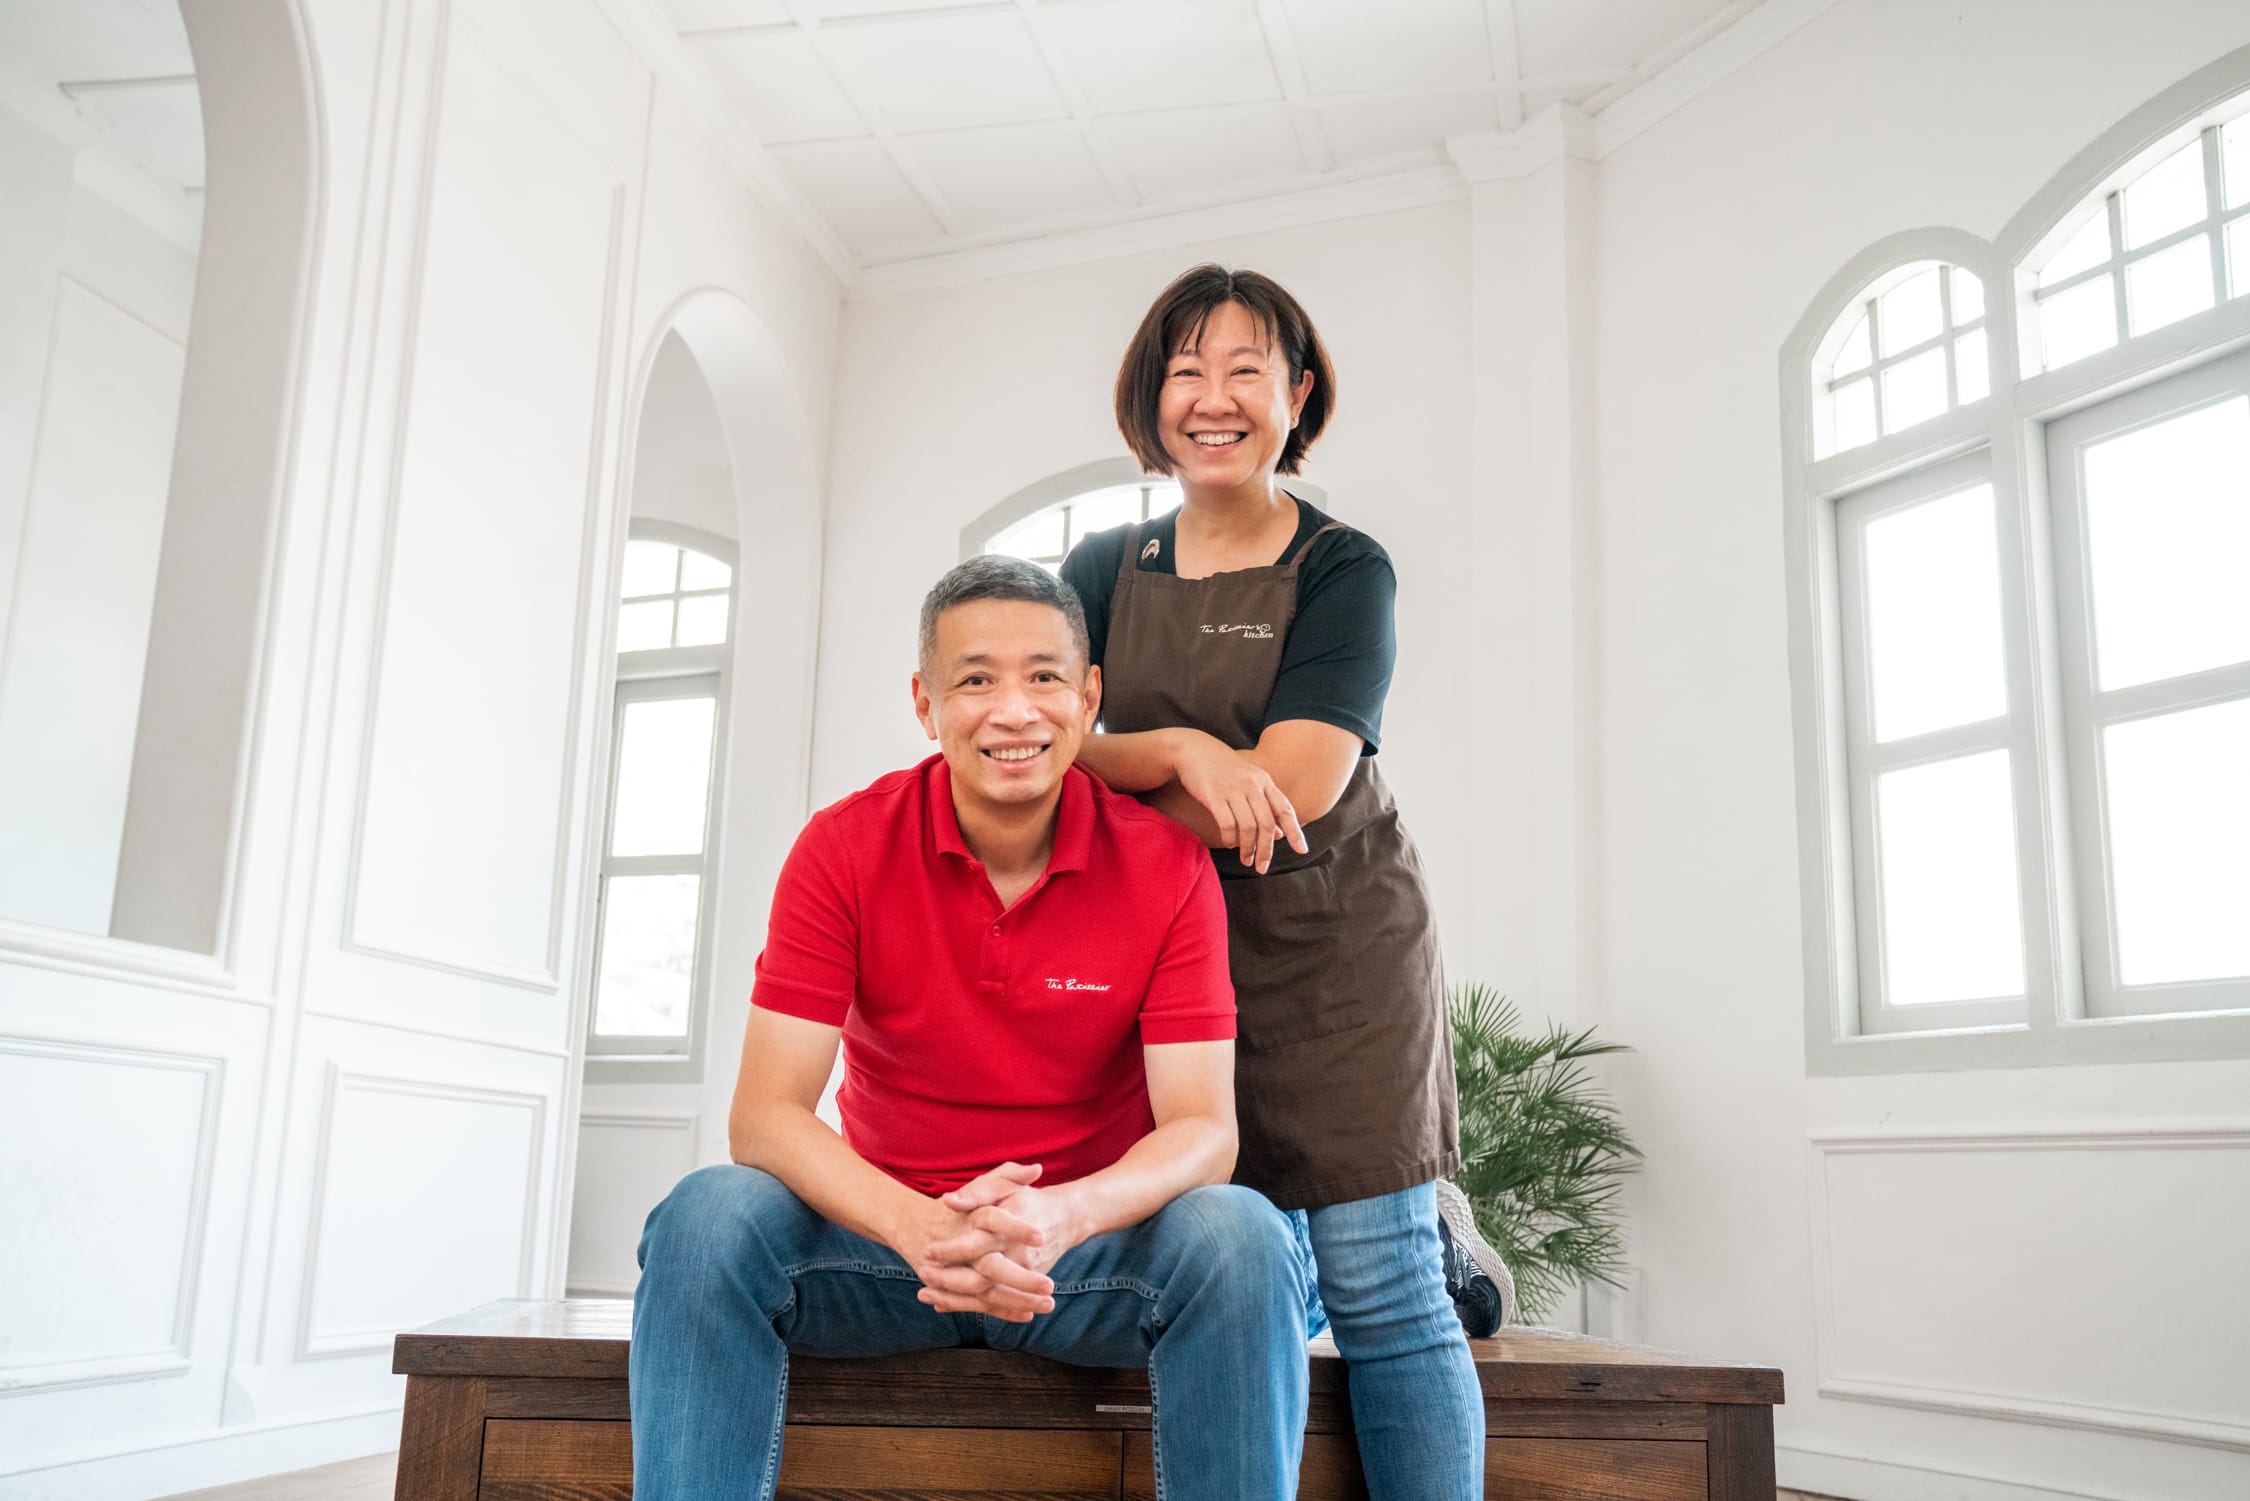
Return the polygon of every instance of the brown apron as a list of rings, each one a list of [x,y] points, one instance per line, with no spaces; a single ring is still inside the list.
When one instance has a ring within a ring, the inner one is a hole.
[[[1234,1181],[1262,1190],[1283,1209],[1319,1207],[1386,1194],[1431,1181],[1458,1168],[1456,1098],[1439,950],[1420,858],[1370,755],[1361,757],[1336,807],[1306,828],[1309,855],[1277,843],[1269,873],[1260,877],[1224,850],[1217,858],[1229,919],[1231,972],[1238,1003],[1237,1102],[1241,1142]],[[1331,522],[1282,563],[1194,579],[1138,570],[1142,529],[1130,533],[1112,597],[1104,665],[1103,727],[1114,734],[1183,726],[1203,730],[1239,750],[1256,745],[1295,611],[1298,569],[1317,537],[1339,524]]]

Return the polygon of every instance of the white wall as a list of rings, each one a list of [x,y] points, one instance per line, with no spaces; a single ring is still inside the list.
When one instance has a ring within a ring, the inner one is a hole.
[[[715,399],[685,343],[675,332],[664,336],[649,376],[635,451],[629,503],[633,517],[672,522],[734,540],[739,524],[736,483]]]
[[[0,548],[10,587],[0,591],[0,849],[0,916],[98,935],[109,931],[162,536],[194,275],[194,257],[79,185],[64,196],[27,193],[3,233],[16,253],[0,257],[0,271],[16,281],[0,298],[13,307],[47,309],[45,329],[25,328],[10,357],[39,359],[44,379],[24,397],[31,422],[30,464],[17,485],[0,490],[0,526],[14,526]],[[25,155],[44,155],[67,181],[75,152],[30,120],[0,114],[0,129]]]
[[[1465,206],[1454,202],[1152,253],[954,292],[847,302],[835,410],[813,799],[822,805],[928,753],[908,702],[914,622],[923,592],[959,558],[960,529],[1010,493],[1051,474],[1124,452],[1109,397],[1123,347],[1148,304],[1174,274],[1208,258],[1274,275],[1308,307],[1337,367],[1338,413],[1307,464],[1306,478],[1326,488],[1330,510],[1383,542],[1399,572],[1400,667],[1385,716],[1382,765],[1431,869],[1449,954],[1463,954],[1476,918],[1463,898],[1473,847],[1448,809],[1475,761],[1458,719],[1476,564],[1457,543],[1467,517],[1468,296]]]
[[[750,612],[769,646],[766,712],[800,726],[809,713],[819,468],[839,297],[823,266],[759,199],[750,168],[669,74],[673,44],[649,10],[601,0],[306,1],[306,38],[291,34],[289,0],[243,0],[195,40],[213,155],[205,266],[234,235],[290,244],[291,205],[257,201],[253,186],[287,180],[285,138],[263,159],[221,159],[245,123],[283,129],[301,61],[319,135],[297,143],[319,172],[305,305],[265,302],[229,325],[283,329],[285,366],[233,405],[278,419],[273,441],[236,471],[259,530],[230,541],[256,564],[254,661],[222,664],[250,686],[240,802],[215,820],[234,855],[223,889],[194,892],[222,917],[209,958],[0,920],[0,1136],[42,1146],[0,1164],[0,1497],[132,1499],[394,1446],[402,1382],[389,1372],[391,1333],[488,1298],[560,1291],[577,1107],[590,821],[608,710],[606,663],[633,410],[663,332],[677,324],[713,377],[774,581]],[[729,854],[753,903],[804,813],[803,737],[745,736],[757,748],[729,781]],[[50,179],[0,137],[10,187]],[[0,327],[39,322],[0,281]],[[739,952],[721,982],[747,990]],[[246,443],[255,423],[216,417]]]
[[[1632,1259],[1643,1268],[1642,1335],[1660,1344],[1784,1365],[1791,1401],[1779,1415],[1783,1483],[1858,1497],[2212,1497],[2250,1493],[2250,1399],[2238,1357],[2250,1325],[2238,1273],[2215,1273],[2204,1257],[2250,1252],[2250,1158],[2241,1139],[2184,1147],[2145,1136],[2188,1125],[2250,1126],[2250,1062],[1807,1080],[1782,563],[1777,359],[1781,344],[1824,283],[1873,240],[1902,229],[1947,224],[1989,237],[2080,148],[2144,100],[2250,36],[2250,9],[2229,0],[2025,5],[1849,0],[1599,164],[1596,374],[1600,531],[1604,1025],[1639,1050],[1614,1071],[1648,1164],[1630,1188]],[[2235,1424],[2232,1446],[2159,1442],[2129,1432],[2195,1419]],[[1882,1380],[1930,1410],[1821,1396],[1822,1382]],[[2028,1400],[2073,1413],[2043,1424],[1997,1420],[1978,1409]],[[2086,1138],[2025,1144],[2016,1135],[2058,1126]],[[1812,1137],[1960,1137],[1854,1146]]]

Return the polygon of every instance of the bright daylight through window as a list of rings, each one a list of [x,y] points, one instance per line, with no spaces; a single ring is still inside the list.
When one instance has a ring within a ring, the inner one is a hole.
[[[673,1058],[689,1055],[707,940],[705,906],[734,568],[710,550],[637,535],[626,547],[618,630],[619,668],[613,731],[608,824],[602,854],[590,1055]]]
[[[1806,684],[1797,704],[1801,769],[1817,783],[1818,816],[1804,822],[1809,920],[1820,948],[1815,1067],[1940,1067],[1952,1039],[1969,1039],[1990,1062],[2097,1060],[2120,1038],[2116,1022],[2199,1027],[2220,1051],[2244,1047],[2250,1011],[2250,403],[2250,269],[2250,95],[2239,95],[2156,135],[2125,172],[2028,211],[1989,257],[1955,234],[1900,237],[1901,262],[1873,270],[1800,331],[1791,378],[1808,397],[1792,511],[1793,630]],[[1983,282],[1954,255],[2015,288],[1995,320]],[[2023,373],[1989,335],[2015,322]],[[1921,459],[1877,440],[1922,427]],[[2135,341],[2202,319],[2154,353]]]

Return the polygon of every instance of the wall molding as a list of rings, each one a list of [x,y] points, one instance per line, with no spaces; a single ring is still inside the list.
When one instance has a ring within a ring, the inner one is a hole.
[[[2194,1412],[2079,1402],[2001,1389],[1892,1380],[1834,1371],[1836,1331],[1834,1267],[1827,1165],[1831,1157],[2050,1152],[2250,1150],[2250,1124],[2217,1122],[2116,1127],[2099,1131],[2066,1124],[2017,1126],[1991,1131],[1814,1132],[1808,1139],[1813,1152],[1811,1204],[1818,1394],[1827,1398],[1950,1413],[1973,1418],[2037,1424],[2250,1453],[2250,1420]]]
[[[201,1078],[193,1172],[184,1220],[169,1345],[159,1348],[32,1366],[0,1366],[0,1396],[32,1391],[146,1380],[182,1374],[190,1368],[195,1319],[212,1198],[226,1066],[224,1057],[11,1036],[0,1038],[0,1054],[193,1074]]]
[[[632,178],[638,164],[614,162],[514,68],[473,23],[455,16],[446,4],[435,48],[416,185],[412,268],[403,319],[405,343],[392,402],[364,719],[359,727],[358,768],[345,873],[342,950],[548,994],[562,990],[562,949],[576,840],[585,710],[590,555],[605,477],[606,440],[616,406],[614,367],[627,254],[629,209],[637,202]],[[458,37],[474,44],[540,119],[599,168],[608,188],[610,208],[594,360],[595,371],[568,678],[546,930],[541,958],[536,964],[448,949],[373,928],[360,917],[360,900],[368,828],[369,784],[382,710],[388,623],[415,381],[440,134],[451,77],[446,62]]]
[[[1855,1496],[1870,1501],[2144,1501],[2143,1497],[2104,1492],[2053,1489],[1985,1474],[1920,1466],[1797,1445],[1776,1444],[1777,1479],[1781,1486],[1823,1496]]]
[[[330,1060],[326,1068],[299,1283],[294,1358],[299,1361],[388,1351],[398,1330],[380,1329],[321,1331],[313,1327],[313,1304],[319,1275],[323,1223],[338,1101],[349,1090],[523,1109],[530,1115],[529,1145],[524,1180],[524,1207],[519,1231],[515,1297],[529,1297],[537,1237],[548,1099],[545,1095],[430,1079],[357,1072]]]
[[[580,1127],[594,1127],[656,1130],[686,1134],[692,1139],[700,1118],[700,1112],[654,1110],[632,1111],[586,1110],[579,1115]]]

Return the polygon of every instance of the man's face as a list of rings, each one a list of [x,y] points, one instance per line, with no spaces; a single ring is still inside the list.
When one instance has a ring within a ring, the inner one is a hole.
[[[934,651],[913,680],[916,715],[949,764],[956,797],[999,807],[1036,803],[1053,794],[1094,722],[1099,708],[1099,672],[1083,662],[1061,610],[1030,601],[976,600],[947,609],[936,621]]]

